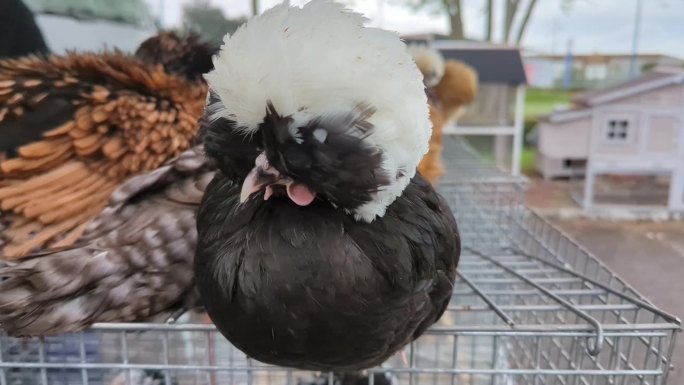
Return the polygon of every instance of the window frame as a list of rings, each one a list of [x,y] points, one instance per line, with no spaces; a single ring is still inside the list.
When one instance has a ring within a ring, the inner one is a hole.
[[[633,143],[635,138],[636,122],[635,117],[628,115],[612,114],[607,116],[603,119],[602,132],[601,131],[602,143],[610,145],[624,145]],[[615,122],[615,126],[611,126],[611,122]],[[611,131],[615,136],[610,137]],[[622,127],[617,127],[617,125],[622,125]]]

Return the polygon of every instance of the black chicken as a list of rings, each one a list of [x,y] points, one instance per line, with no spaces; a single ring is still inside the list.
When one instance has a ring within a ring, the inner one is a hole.
[[[215,69],[206,75],[211,93],[205,115],[204,146],[220,171],[207,188],[198,215],[198,244],[195,260],[195,279],[206,310],[221,333],[248,355],[264,362],[303,369],[340,372],[354,371],[378,365],[420,335],[442,315],[450,299],[460,247],[456,223],[447,204],[415,170],[426,150],[431,128],[421,75],[399,38],[394,33],[363,27],[363,18],[328,0],[315,0],[300,8],[278,6],[251,20],[227,40],[214,62]]]
[[[10,58],[22,56],[30,54],[45,54],[49,51],[41,32],[30,9],[26,6],[22,0],[4,0],[0,2],[0,59]]]

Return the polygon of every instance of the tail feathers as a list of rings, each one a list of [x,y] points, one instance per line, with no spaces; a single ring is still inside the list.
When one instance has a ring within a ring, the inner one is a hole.
[[[124,303],[132,293],[131,277],[127,280],[126,273],[115,263],[107,251],[83,250],[76,249],[57,253],[38,256],[24,261],[16,265],[0,269],[0,277],[5,278],[0,284],[0,326],[11,335],[24,336],[44,335],[82,330],[94,322],[118,318],[122,321],[135,319]],[[92,252],[92,256],[85,255]]]
[[[192,269],[193,253],[196,243],[196,210],[206,186],[213,175],[200,152],[190,149],[164,167],[131,178],[113,193],[109,204],[87,227],[76,245],[28,256],[9,266],[0,269],[0,327],[13,336],[38,336],[79,331],[97,322],[136,322],[164,318],[180,309],[188,310],[198,305]]]
[[[80,331],[97,322],[135,322],[167,317],[172,312],[180,308],[191,308],[186,302],[194,302],[191,269],[183,263],[164,261],[163,253],[158,250],[152,250],[149,257],[158,259],[159,263],[168,265],[168,271],[164,271],[164,267],[151,264],[133,247],[125,247],[120,250],[98,250],[94,247],[68,250],[37,256],[14,265],[0,269],[0,328],[14,336],[39,336]]]

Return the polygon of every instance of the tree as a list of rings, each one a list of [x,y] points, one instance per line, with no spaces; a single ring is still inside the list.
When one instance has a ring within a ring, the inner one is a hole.
[[[485,39],[488,41],[492,41],[493,35],[493,12],[494,8],[493,5],[493,0],[487,0],[487,3],[485,11],[486,15],[486,24]]]
[[[538,0],[503,0],[503,19],[501,25],[501,32],[502,40],[507,43],[519,44],[523,38],[537,4]],[[423,8],[442,13],[448,13],[451,28],[451,32],[450,36],[454,39],[465,39],[464,28],[463,5],[462,0],[408,0],[410,5],[416,8]],[[494,32],[495,28],[493,18],[495,10],[494,0],[484,0],[485,28],[485,39],[488,41],[493,41],[495,36]],[[564,11],[570,8],[574,0],[559,0]]]
[[[257,15],[259,11],[258,8],[258,0],[251,0],[252,11],[252,15]]]
[[[194,2],[183,7],[183,24],[185,29],[192,30],[200,34],[204,40],[219,45],[227,33],[233,33],[246,20],[242,19],[230,19],[226,18],[221,9],[212,5],[208,0],[195,0]]]

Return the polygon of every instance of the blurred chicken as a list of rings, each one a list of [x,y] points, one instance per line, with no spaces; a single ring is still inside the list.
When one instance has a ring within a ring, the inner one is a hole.
[[[147,63],[159,63],[163,65],[167,73],[184,76],[188,80],[201,80],[202,75],[210,71],[213,67],[211,58],[213,54],[217,52],[218,48],[206,43],[202,42],[199,35],[192,33],[182,38],[176,33],[168,31],[164,31],[152,38],[146,40],[139,46],[135,53],[136,57]]]
[[[445,65],[443,56],[440,52],[423,45],[409,45],[407,49],[412,56],[417,66],[423,75],[425,85],[429,92],[430,89],[438,84],[444,75]]]
[[[435,184],[439,178],[445,174],[446,170],[442,160],[443,145],[442,142],[442,134],[444,123],[441,113],[435,108],[433,104],[429,105],[430,118],[432,125],[432,134],[430,138],[428,151],[422,159],[418,166],[418,172],[427,180],[432,184]]]
[[[180,37],[170,32],[163,32],[144,42],[133,56],[115,50],[101,53],[70,53],[64,56],[29,56],[0,62],[0,151],[7,151],[10,158],[0,162],[0,214],[2,233],[0,237],[0,258],[14,259],[30,252],[71,245],[82,233],[88,221],[100,213],[115,188],[132,175],[157,168],[190,147],[197,131],[197,121],[203,110],[207,88],[200,74],[212,69],[211,58],[214,48],[200,42],[197,36]]]
[[[477,93],[477,74],[473,68],[461,62],[453,60],[445,60],[439,51],[420,45],[411,45],[408,49],[424,77],[424,82],[428,94],[430,106],[430,118],[433,125],[433,129],[428,153],[424,157],[419,165],[417,170],[433,185],[446,172],[442,159],[443,146],[442,141],[443,128],[445,124],[451,124],[460,118],[465,110],[465,106],[473,102]]]
[[[474,68],[462,62],[454,60],[447,60],[445,63],[444,75],[438,84],[433,88],[434,98],[437,107],[441,113],[445,124],[450,124],[460,119],[465,112],[466,107],[475,100],[477,95],[478,83],[478,78],[477,73]]]
[[[95,322],[165,321],[199,305],[194,285],[193,258],[197,236],[196,225],[196,211],[208,182],[214,176],[198,146],[188,150],[162,167],[132,177],[117,188],[105,209],[85,227],[84,233],[73,246],[30,255],[18,262],[0,270],[0,328],[13,336],[39,336],[83,330]]]

